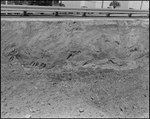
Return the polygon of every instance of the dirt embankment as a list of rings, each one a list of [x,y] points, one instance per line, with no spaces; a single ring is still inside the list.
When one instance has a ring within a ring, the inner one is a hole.
[[[7,92],[8,82],[12,81],[17,82],[24,81],[35,82],[41,79],[50,82],[51,87],[56,88],[59,93],[67,95],[70,100],[81,99],[88,105],[92,106],[95,109],[100,110],[108,116],[119,117],[140,117],[148,111],[148,99],[149,95],[148,93],[149,63],[149,23],[145,21],[118,21],[104,21],[56,21],[55,22],[41,21],[1,21],[1,45],[2,83],[3,91],[2,96],[7,98],[6,90]],[[48,85],[48,83],[44,83],[44,89],[37,88],[40,90],[52,90]],[[22,91],[17,93],[21,94],[24,92],[29,97],[31,96],[21,89],[18,83],[18,88],[16,85],[16,90],[20,88]],[[15,95],[18,94],[12,91],[10,94],[11,96],[7,101]],[[6,116],[6,112],[1,112],[3,116]],[[2,107],[6,110],[10,110],[5,106]],[[10,111],[7,116],[13,114]],[[26,91],[27,90],[25,85],[24,87]],[[52,109],[52,106],[48,107]],[[74,114],[72,110],[72,116]],[[44,94],[47,95],[46,91]]]

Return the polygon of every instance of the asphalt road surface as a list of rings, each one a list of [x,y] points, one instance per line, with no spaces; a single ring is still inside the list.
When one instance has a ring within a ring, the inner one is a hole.
[[[71,16],[65,15],[58,16],[42,15],[26,16],[10,15],[8,16],[1,16],[1,20],[13,20],[11,21],[16,20],[14,21],[19,20],[20,22],[20,20],[24,21],[25,20],[29,20],[29,21],[33,20],[31,21],[37,20],[37,19],[41,21],[41,20],[43,21],[50,20],[54,21],[52,20],[94,20],[92,19],[99,20],[105,20],[103,19],[112,20],[128,20],[135,19],[139,20],[137,19],[149,20],[149,18],[145,16],[135,16],[131,17],[125,16],[112,16],[108,17],[104,16],[85,16],[87,17],[79,16],[75,16],[71,15],[73,16],[69,15]]]

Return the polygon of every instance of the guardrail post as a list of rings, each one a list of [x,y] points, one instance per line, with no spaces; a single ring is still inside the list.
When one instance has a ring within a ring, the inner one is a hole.
[[[84,12],[82,16],[85,17],[86,16],[86,12]]]
[[[23,16],[27,16],[27,11],[23,11]]]
[[[59,16],[58,12],[54,12],[54,16]]]
[[[131,17],[132,15],[133,14],[128,14],[128,17]]]
[[[106,14],[107,17],[111,16],[110,15],[110,13]]]

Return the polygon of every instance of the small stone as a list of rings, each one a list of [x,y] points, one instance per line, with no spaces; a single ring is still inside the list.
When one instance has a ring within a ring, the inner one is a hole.
[[[41,105],[45,105],[45,103],[43,102],[41,102]]]
[[[99,116],[104,117],[104,115],[102,114]]]
[[[35,108],[31,108],[33,109],[29,109],[31,110],[29,111],[33,113],[37,111],[36,110]]]
[[[36,86],[33,88],[37,90],[38,89]]]
[[[13,90],[17,89],[16,88],[16,86],[13,86]]]
[[[36,84],[36,85],[40,85],[41,83],[39,80]]]
[[[26,114],[25,118],[31,118],[31,115],[30,114]]]
[[[82,109],[79,109],[79,112],[82,113],[84,112],[84,109],[80,108]]]
[[[25,71],[29,71],[31,69],[29,68],[24,68]]]

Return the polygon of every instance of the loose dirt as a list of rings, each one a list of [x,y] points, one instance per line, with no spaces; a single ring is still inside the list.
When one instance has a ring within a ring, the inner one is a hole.
[[[17,118],[21,117],[28,118],[38,118],[63,117],[67,118],[76,117],[101,118],[114,117],[118,118],[125,117],[149,117],[149,46],[149,22],[144,20],[101,20],[75,21],[71,20],[55,21],[10,21],[2,20],[1,23],[1,118]]]

